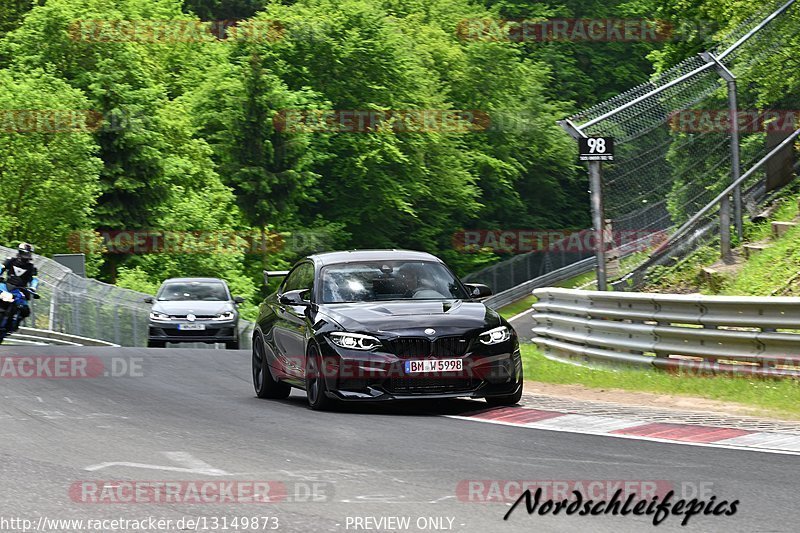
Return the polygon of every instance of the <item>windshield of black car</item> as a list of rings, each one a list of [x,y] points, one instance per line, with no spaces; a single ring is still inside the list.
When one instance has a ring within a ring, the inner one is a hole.
[[[443,264],[426,261],[394,260],[388,261],[353,262],[324,266],[321,272],[323,303],[343,303],[373,301],[464,299],[468,297],[461,285]]]
[[[229,299],[225,285],[220,282],[196,282],[176,282],[165,284],[160,290],[157,298],[161,301],[226,301]]]

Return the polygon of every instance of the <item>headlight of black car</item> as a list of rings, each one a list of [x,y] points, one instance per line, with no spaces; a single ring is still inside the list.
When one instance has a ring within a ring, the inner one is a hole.
[[[508,327],[504,326],[500,326],[480,334],[479,337],[480,342],[486,345],[492,345],[501,343],[507,341],[511,338],[511,333]]]
[[[381,341],[378,339],[372,336],[362,334],[345,332],[331,332],[329,335],[330,340],[336,345],[343,348],[361,350],[371,350],[381,345]]]

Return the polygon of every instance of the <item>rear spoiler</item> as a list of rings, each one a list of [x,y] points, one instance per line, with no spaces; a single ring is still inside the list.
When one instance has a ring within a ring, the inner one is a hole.
[[[263,270],[263,276],[265,284],[268,284],[270,277],[274,278],[287,276],[289,272],[288,270],[278,271],[273,271]]]

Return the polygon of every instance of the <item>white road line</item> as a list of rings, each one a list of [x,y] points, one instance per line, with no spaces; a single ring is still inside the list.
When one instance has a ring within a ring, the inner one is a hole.
[[[125,467],[181,472],[214,476],[225,476],[232,475],[223,470],[215,468],[201,460],[197,459],[187,452],[164,452],[165,456],[176,462],[185,466],[179,467],[164,465],[159,465],[131,462],[108,462],[91,465],[84,469],[88,471],[95,471],[112,467]]]
[[[513,321],[526,315],[530,314],[534,313],[533,312],[532,308],[515,315],[508,319],[509,322]]]
[[[224,474],[211,473],[203,471],[199,471],[192,469],[162,465],[155,465],[142,463],[128,462],[107,462],[89,466],[84,469],[90,471],[95,471],[115,466],[124,467],[147,469],[181,472],[214,475],[228,475]]]
[[[176,452],[164,452],[164,455],[175,462],[193,470],[202,471],[213,473],[212,475],[227,475],[227,472],[213,467],[209,464],[193,456],[187,452],[182,452],[178,451]]]

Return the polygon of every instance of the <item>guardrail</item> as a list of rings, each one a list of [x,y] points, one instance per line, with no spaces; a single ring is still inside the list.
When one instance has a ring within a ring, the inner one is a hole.
[[[595,365],[631,365],[686,372],[773,377],[800,377],[800,298],[782,297],[752,297],[624,293],[551,288],[542,288],[532,291],[539,301],[533,305],[535,323],[533,340],[549,358],[573,363]]]
[[[119,347],[119,345],[106,341],[52,331],[25,327],[20,327],[17,332],[7,337],[8,340],[14,341],[18,341],[25,344],[49,344],[71,346],[90,346]]]

